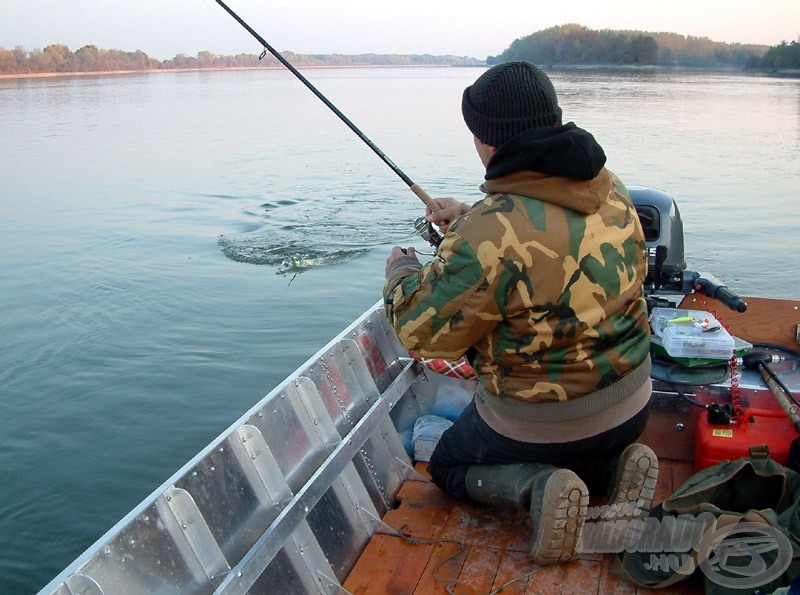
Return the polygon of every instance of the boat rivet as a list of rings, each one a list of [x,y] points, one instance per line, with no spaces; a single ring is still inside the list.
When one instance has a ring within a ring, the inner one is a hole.
[[[257,417],[263,417],[263,413],[259,411],[257,415],[259,416]]]
[[[243,577],[243,574],[240,570],[237,574],[238,579]]]
[[[679,423],[676,424],[675,429],[679,431],[683,431],[685,427],[684,424],[679,422]]]
[[[168,495],[165,497],[166,501],[171,501],[171,496]]]
[[[215,471],[215,466],[211,466],[209,469],[211,470],[209,471],[213,471],[211,472]]]
[[[246,437],[242,437],[241,440],[243,443],[247,441],[247,438]]]
[[[186,523],[181,523],[181,527],[182,529],[186,529],[187,527]]]
[[[255,454],[253,455],[251,455],[251,459],[254,460],[255,460],[256,456]]]
[[[105,549],[104,553],[106,554],[104,555],[110,556],[111,554],[111,550],[109,549]]]

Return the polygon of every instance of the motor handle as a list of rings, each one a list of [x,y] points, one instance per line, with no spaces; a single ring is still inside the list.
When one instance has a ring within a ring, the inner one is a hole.
[[[717,300],[733,310],[741,313],[747,310],[747,303],[725,286],[710,279],[698,276],[694,280],[693,287],[695,292]]]

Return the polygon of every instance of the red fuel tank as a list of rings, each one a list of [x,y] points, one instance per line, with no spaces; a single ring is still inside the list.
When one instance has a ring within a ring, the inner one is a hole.
[[[767,445],[770,457],[782,465],[786,465],[791,443],[798,435],[786,414],[782,410],[746,408],[738,424],[711,424],[705,412],[701,412],[697,422],[695,434],[694,467],[696,471],[725,460],[734,460],[748,455],[751,447],[761,445]]]

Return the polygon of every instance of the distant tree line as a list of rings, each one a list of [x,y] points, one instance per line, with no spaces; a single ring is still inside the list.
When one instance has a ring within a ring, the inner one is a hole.
[[[19,45],[13,50],[6,50],[0,47],[0,74],[56,73],[65,72],[87,72],[109,70],[145,70],[158,68],[158,61],[150,58],[142,51],[126,52],[118,50],[99,50],[95,45],[87,45],[73,52],[64,44],[53,44],[41,50],[36,49],[28,53]]]
[[[720,43],[698,37],[685,36],[673,33],[653,33],[633,31],[592,30],[578,24],[567,24],[546,29],[515,40],[501,55],[487,57],[487,64],[494,64],[511,60],[526,60],[537,64],[554,65],[649,65],[695,67],[745,67],[751,59],[760,57],[766,53],[769,46]]]
[[[716,68],[745,67],[752,56],[762,56],[769,47],[765,45],[716,42],[704,37],[686,36],[673,33],[652,33],[659,47],[659,65],[667,66]]]
[[[569,24],[550,28],[516,39],[504,52],[497,56],[488,56],[487,61],[489,65],[512,60],[524,60],[538,64],[555,65],[644,64],[656,64],[658,60],[658,47],[652,36],[641,34],[633,36],[614,31],[595,31],[579,25]]]
[[[770,47],[764,55],[760,57],[753,56],[748,62],[748,67],[754,68],[775,69],[800,69],[800,39],[799,41],[783,42],[777,46]]]
[[[569,24],[543,30],[515,40],[502,54],[487,57],[486,63],[490,65],[512,60],[525,60],[542,65],[647,65],[718,68],[800,69],[800,40],[775,46],[731,44],[672,33],[651,33],[636,31],[591,30],[581,25]],[[55,44],[28,52],[20,45],[10,51],[0,47],[0,75],[129,71],[279,67],[279,61],[270,54],[261,57],[254,54],[218,55],[203,50],[195,56],[181,54],[161,62],[140,51],[102,50],[93,45],[84,46],[73,52],[64,44]],[[409,66],[477,66],[485,64],[482,60],[460,56],[362,54],[358,55],[326,54],[307,55],[284,51],[283,56],[297,67]]]
[[[64,44],[55,44],[28,52],[20,46],[10,51],[0,47],[0,74],[35,74],[192,69],[210,69],[276,67],[280,66],[279,61],[269,53],[261,59],[255,54],[244,54],[221,56],[203,50],[195,56],[180,54],[171,59],[161,61],[151,58],[141,51],[102,50],[93,45],[87,45],[73,52]],[[412,65],[461,66],[482,65],[483,61],[468,57],[421,55],[382,55],[374,54],[352,55],[306,55],[284,52],[283,56],[296,67],[369,66],[407,66]]]

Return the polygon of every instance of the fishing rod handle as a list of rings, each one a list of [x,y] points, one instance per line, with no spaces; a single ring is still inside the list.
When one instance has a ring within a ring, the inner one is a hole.
[[[428,193],[417,184],[413,183],[410,187],[411,191],[422,201],[431,212],[435,212],[441,210],[441,208]]]

